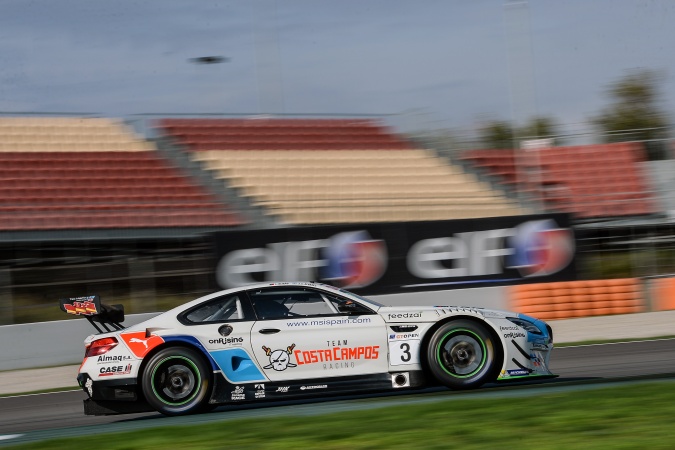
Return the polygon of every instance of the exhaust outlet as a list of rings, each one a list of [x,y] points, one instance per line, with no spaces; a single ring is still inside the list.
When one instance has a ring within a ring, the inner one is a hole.
[[[392,374],[392,387],[396,388],[405,387],[409,387],[410,385],[409,380],[409,376],[407,372],[403,373],[400,373]]]

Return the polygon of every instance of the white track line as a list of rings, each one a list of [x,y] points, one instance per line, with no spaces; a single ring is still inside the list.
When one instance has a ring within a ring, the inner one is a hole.
[[[554,349],[575,348],[593,346],[613,345],[620,344],[636,343],[647,342],[654,342],[675,340],[675,338],[662,338],[660,339],[655,339],[633,340],[623,341],[617,342],[599,343],[587,344],[571,345],[567,345],[559,347],[554,347]]]
[[[4,440],[8,440],[18,438],[24,435],[22,434],[14,434],[12,435],[0,435],[0,441]]]
[[[60,391],[44,392],[38,393],[22,394],[14,395],[0,396],[0,402],[2,399],[13,398],[29,397],[33,396],[46,395],[60,393],[73,392],[77,392],[82,390],[78,388],[79,389],[66,390]]]

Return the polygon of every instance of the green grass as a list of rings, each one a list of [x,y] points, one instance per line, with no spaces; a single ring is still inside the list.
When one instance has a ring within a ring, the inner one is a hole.
[[[53,449],[92,448],[99,450],[153,449],[162,450],[169,448],[196,449],[299,449],[303,448],[340,449],[404,449],[413,448],[436,449],[458,448],[467,449],[494,449],[499,448],[532,449],[672,449],[675,445],[675,392],[673,383],[662,382],[566,393],[545,392],[524,398],[458,400],[390,407],[382,409],[307,417],[293,417],[291,409],[286,417],[229,421],[202,425],[164,427],[134,432],[47,441],[17,447],[25,449]]]

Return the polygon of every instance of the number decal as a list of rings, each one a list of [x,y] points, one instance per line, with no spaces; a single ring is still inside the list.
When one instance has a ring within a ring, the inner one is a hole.
[[[405,362],[409,362],[411,360],[412,356],[410,352],[410,344],[406,343],[401,343],[400,348],[402,350],[403,354],[401,357],[401,361]]]
[[[419,356],[420,340],[416,339],[405,339],[401,340],[389,341],[390,364],[393,366],[400,365],[420,364]]]

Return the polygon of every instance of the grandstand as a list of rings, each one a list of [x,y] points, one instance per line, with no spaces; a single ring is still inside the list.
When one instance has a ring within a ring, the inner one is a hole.
[[[404,222],[509,216],[545,212],[571,212],[575,232],[583,230],[577,243],[580,251],[592,255],[594,274],[617,274],[628,280],[673,270],[674,249],[650,250],[643,260],[656,261],[639,267],[625,255],[636,246],[647,247],[672,238],[672,227],[657,213],[675,209],[673,198],[656,200],[651,182],[657,180],[659,193],[671,191],[673,167],[660,161],[644,173],[641,146],[637,143],[548,148],[532,152],[504,150],[470,150],[459,160],[439,156],[436,147],[414,144],[373,119],[154,119],[145,117],[141,126],[151,137],[134,133],[125,122],[104,118],[80,117],[1,117],[0,122],[0,238],[0,296],[7,300],[0,307],[0,323],[11,323],[51,317],[53,305],[49,299],[93,292],[125,303],[129,312],[145,312],[173,306],[186,298],[217,290],[209,231],[266,229],[324,224]],[[648,308],[634,282],[624,282],[620,288],[610,282],[513,288],[515,308],[551,318],[591,315],[625,313]],[[585,298],[595,294],[592,306]]]
[[[638,143],[617,143],[611,144],[564,147],[554,147],[531,151],[495,150],[472,150],[464,152],[462,159],[471,163],[476,167],[497,178],[501,184],[540,203],[543,209],[550,212],[568,212],[580,219],[593,219],[654,214],[658,209],[642,165],[644,159],[642,146]]]
[[[243,224],[243,219],[159,155],[153,144],[136,136],[120,122],[102,118],[76,118],[68,117],[48,118],[0,117],[0,231],[73,230],[90,229],[235,226]]]
[[[453,219],[523,214],[527,211],[472,175],[436,156],[433,151],[416,148],[373,120],[336,119],[165,119],[159,122],[160,131],[179,145],[216,178],[223,181],[283,224],[292,225]]]

